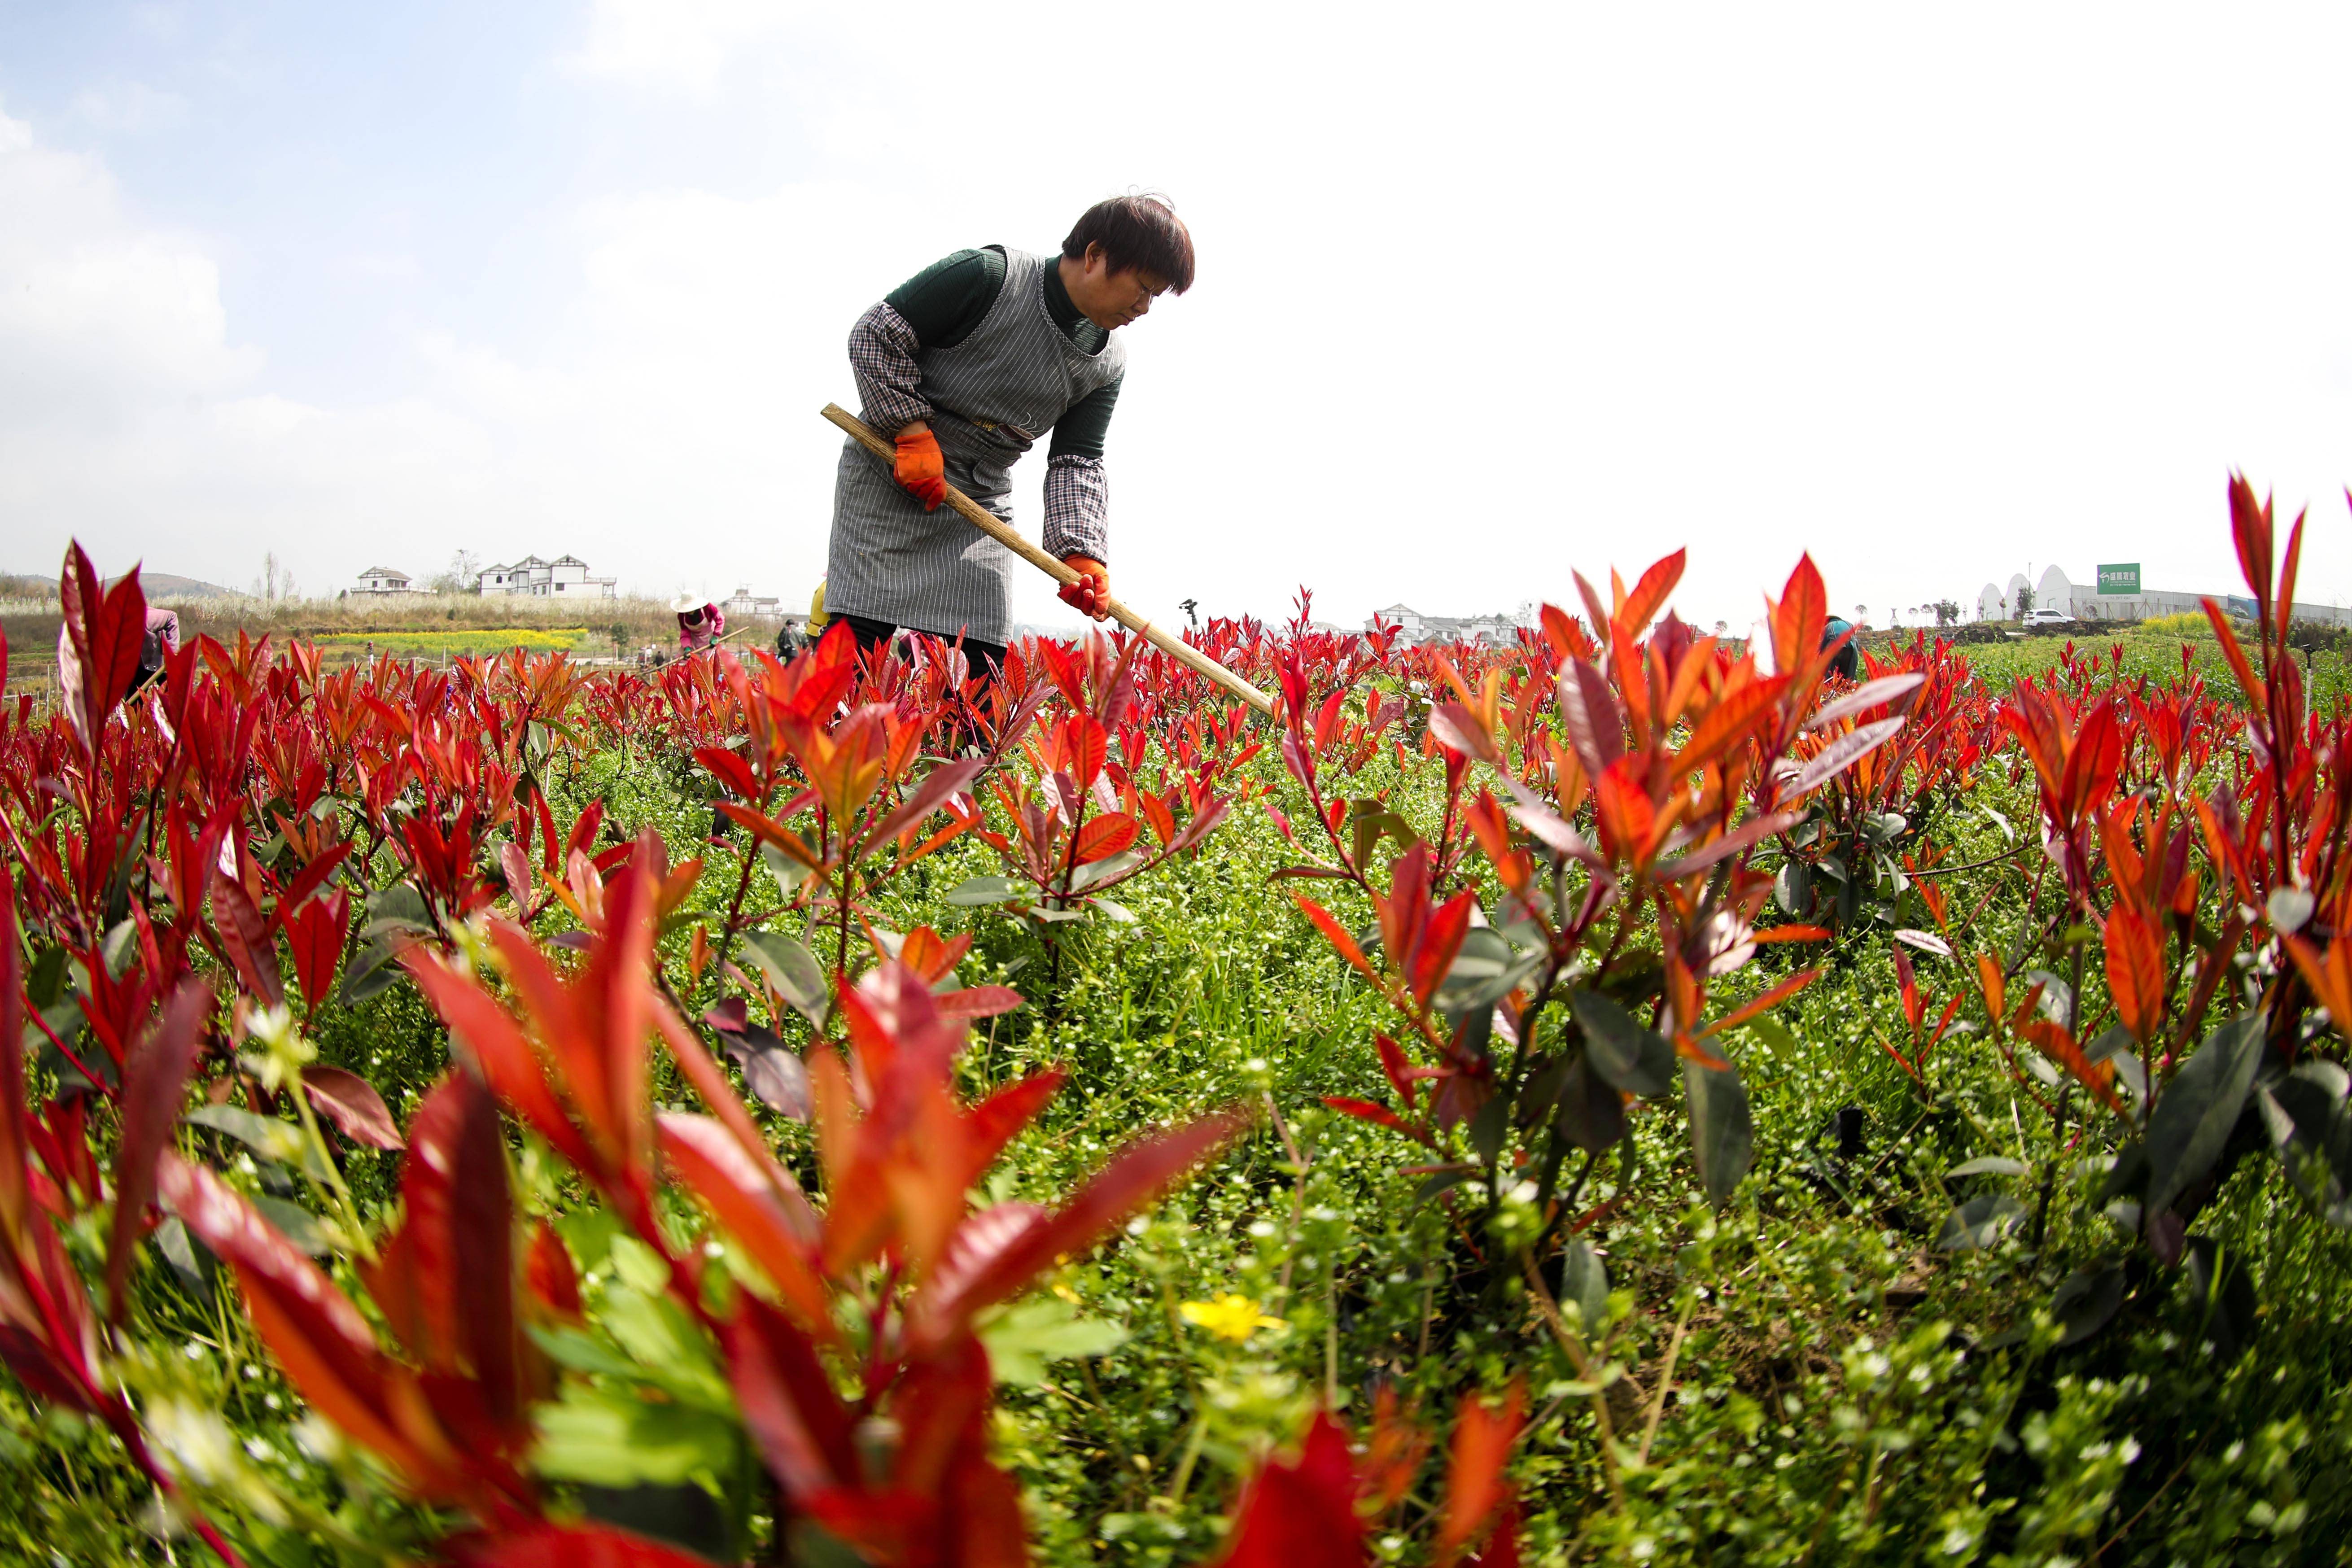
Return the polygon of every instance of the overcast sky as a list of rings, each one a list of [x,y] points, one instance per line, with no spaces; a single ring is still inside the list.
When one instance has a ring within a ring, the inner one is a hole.
[[[1333,621],[1400,601],[1444,615],[1575,599],[1572,580],[1690,547],[1684,614],[1745,622],[1809,547],[1840,605],[1908,606],[2057,563],[2080,582],[2101,562],[2141,562],[2150,588],[2233,587],[2223,488],[2233,466],[2313,515],[2305,596],[2352,600],[2352,132],[2343,93],[2352,7],[2308,6],[854,6],[689,0],[355,5],[0,0],[0,566],[48,573],[72,534],[100,559],[244,585],[273,551],[316,593],[377,563],[429,574],[462,547],[488,559],[571,552],[642,591],[754,589],[803,598],[823,565],[836,440],[815,410],[854,393],[841,345],[857,312],[936,256],[992,241],[1046,252],[1091,200],[1138,186],[1168,192],[1197,237],[1200,282],[1129,330],[1130,373],[1110,435],[1114,587],[1155,616],[1191,595],[1210,610],[1281,615],[1300,583]],[[1015,503],[1034,531],[1039,459]],[[1062,620],[1040,580],[1024,613]]]

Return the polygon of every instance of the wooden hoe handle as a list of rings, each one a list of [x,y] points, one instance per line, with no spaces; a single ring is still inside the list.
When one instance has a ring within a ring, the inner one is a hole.
[[[1165,632],[1117,600],[1108,599],[1106,608],[1112,618],[1179,662],[1270,717],[1276,706],[1270,697],[1195,647]],[[952,485],[946,486],[946,502],[966,521],[1062,585],[1077,582],[1079,574],[1051,556]],[[821,413],[886,464],[895,462],[896,447],[851,413],[829,403]]]

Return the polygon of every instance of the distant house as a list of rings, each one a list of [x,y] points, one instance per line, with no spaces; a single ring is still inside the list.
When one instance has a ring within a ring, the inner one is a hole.
[[[478,579],[478,592],[485,595],[562,596],[569,598],[616,598],[616,577],[591,575],[586,563],[568,553],[550,563],[533,554],[509,564],[495,564],[484,569]]]
[[[1496,647],[1515,642],[1519,630],[1535,625],[1532,605],[1523,605],[1516,616],[1495,613],[1466,616],[1425,616],[1401,603],[1376,612],[1364,625],[1368,632],[1378,623],[1399,628],[1399,641],[1409,647],[1434,643],[1483,643]]]
[[[750,618],[777,618],[782,616],[781,598],[773,595],[754,595],[747,586],[739,586],[731,597],[721,603],[720,607],[731,622]]]
[[[349,592],[359,595],[385,595],[406,594],[413,591],[409,574],[394,569],[378,566],[371,568],[360,574],[358,584]]]

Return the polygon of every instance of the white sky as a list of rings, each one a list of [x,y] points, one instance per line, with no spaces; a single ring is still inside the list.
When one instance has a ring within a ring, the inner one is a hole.
[[[1282,615],[1299,583],[1334,621],[1398,601],[1443,615],[1574,599],[1572,580],[1690,546],[1683,614],[1745,622],[1809,547],[1841,607],[1960,599],[2020,570],[2137,560],[2151,588],[2234,587],[2222,493],[2232,466],[2314,515],[2302,597],[2352,599],[2351,148],[2341,81],[2352,16],[2344,6],[1087,7],[1075,11],[639,0],[358,8],[279,4],[0,5],[0,566],[47,573],[72,534],[100,559],[245,584],[272,550],[316,593],[378,563],[428,574],[462,546],[490,559],[570,551],[648,593],[736,586],[803,597],[823,563],[835,441],[814,410],[853,394],[841,342],[858,310],[940,253],[990,241],[1048,250],[1088,201],[1135,186],[1168,191],[1197,236],[1201,281],[1136,326],[1111,447],[1114,586],[1155,616],[1192,595],[1209,610]],[[1023,612],[1061,621],[1041,579]],[[1035,528],[1037,458],[1017,505]]]

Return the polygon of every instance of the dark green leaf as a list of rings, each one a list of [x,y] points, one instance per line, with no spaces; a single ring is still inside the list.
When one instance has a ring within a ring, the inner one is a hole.
[[[1806,862],[1792,859],[1784,861],[1776,876],[1774,889],[1776,902],[1786,914],[1801,919],[1812,913],[1813,896],[1811,869]]]
[[[405,977],[405,973],[396,962],[394,951],[383,941],[371,941],[361,946],[344,970],[341,982],[341,1001],[348,1005],[362,1003],[380,994]]]
[[[315,1216],[293,1203],[260,1193],[250,1199],[256,1208],[298,1248],[311,1257],[325,1256],[331,1248]]]
[[[1626,1123],[1622,1094],[1593,1073],[1581,1054],[1569,1062],[1554,1119],[1556,1130],[1576,1146],[1596,1155],[1615,1144],[1623,1135]]]
[[[306,1140],[300,1128],[290,1122],[262,1117],[238,1106],[205,1104],[188,1111],[182,1120],[192,1124],[204,1126],[238,1140],[266,1159],[288,1164],[301,1163],[306,1152]]]
[[[2004,1193],[1977,1196],[1950,1212],[1937,1239],[1937,1246],[1945,1251],[1990,1247],[2025,1216],[2027,1212],[2022,1203]]]
[[[1748,1096],[1736,1068],[1711,1068],[1687,1060],[1684,1063],[1684,1078],[1692,1141],[1699,1174],[1711,1203],[1720,1210],[1747,1173],[1752,1159],[1752,1131]]]
[[[2018,1175],[2025,1173],[2029,1167],[2015,1159],[1999,1156],[1987,1156],[1970,1160],[1954,1167],[1947,1174],[1947,1181],[1982,1174]]]
[[[368,921],[362,932],[363,940],[372,940],[388,931],[404,931],[420,934],[431,934],[435,928],[425,900],[416,888],[404,881],[378,891],[367,900]]]
[[[714,1563],[739,1561],[741,1554],[724,1508],[709,1489],[690,1480],[674,1484],[607,1487],[583,1483],[577,1487],[577,1502],[586,1517],[689,1550]]]
[[[1482,1160],[1490,1164],[1498,1159],[1509,1121],[1509,1102],[1497,1094],[1481,1106],[1471,1121],[1469,1131],[1470,1142]]]
[[[1598,1076],[1618,1089],[1644,1096],[1662,1094],[1669,1085],[1675,1058],[1673,1046],[1663,1037],[1642,1025],[1618,1003],[1595,992],[1578,990],[1571,994],[1572,1010],[1585,1036],[1588,1056]]]
[[[1475,1010],[1491,1008],[1532,973],[1544,962],[1540,953],[1522,959],[1500,932],[1489,927],[1475,927],[1468,931],[1450,971],[1435,991],[1434,1004],[1450,1016],[1459,1016]]]
[[[158,1251],[174,1273],[197,1299],[207,1306],[213,1303],[217,1261],[209,1249],[189,1234],[178,1215],[167,1217],[152,1236]]]
[[[2255,1098],[2265,1127],[2290,1180],[2318,1209],[2328,1224],[2352,1228],[2352,1104],[2347,1104],[2347,1076],[2342,1066],[2324,1060],[2307,1060],[2273,1082],[2256,1086]]]
[[[746,950],[783,1000],[814,1026],[821,1025],[827,1010],[830,990],[825,972],[809,949],[799,940],[781,931],[748,931],[742,933]]]
[[[2262,1014],[2249,1013],[2224,1024],[2182,1065],[2163,1090],[2149,1119],[2146,1142],[2151,1171],[2146,1213],[2161,1212],[2214,1165],[2243,1107],[2262,1056],[2264,1020]]]
[[[1002,876],[977,876],[963,881],[945,895],[945,902],[961,907],[980,907],[1006,901],[1018,896],[1019,890],[1010,879]]]
[[[2111,1321],[2122,1305],[2126,1282],[2121,1268],[2107,1267],[2078,1269],[2069,1275],[2054,1291],[2049,1308],[2063,1329],[2059,1346],[2070,1346],[2094,1336]]]
[[[1589,1342],[1597,1338],[1606,1324],[1609,1285],[1605,1266],[1591,1246],[1580,1238],[1571,1240],[1564,1250],[1560,1296],[1561,1305],[1575,1304],[1580,1315],[1583,1337]]]

